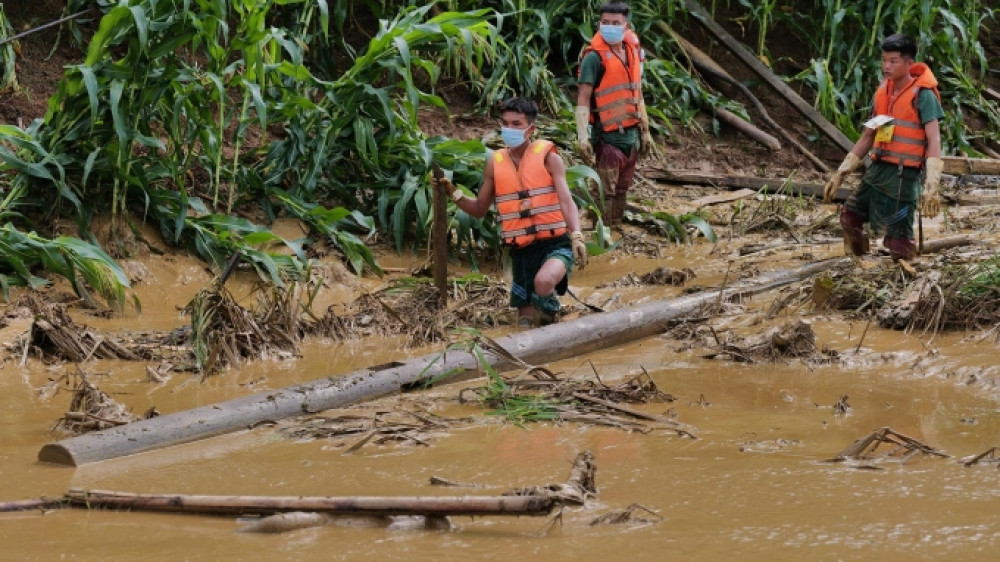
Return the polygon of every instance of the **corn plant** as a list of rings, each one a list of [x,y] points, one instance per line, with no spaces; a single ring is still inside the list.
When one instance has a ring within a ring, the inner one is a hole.
[[[287,258],[260,248],[290,242],[268,239],[261,226],[224,218],[238,206],[256,202],[272,216],[285,212],[301,219],[316,234],[331,239],[357,271],[378,268],[360,236],[373,233],[373,215],[395,237],[399,247],[421,242],[427,210],[424,176],[434,153],[416,126],[416,109],[425,104],[444,107],[442,99],[417,87],[418,77],[440,78],[437,60],[449,57],[453,71],[482,68],[493,52],[495,29],[484,10],[428,16],[431,6],[402,9],[393,20],[383,20],[376,35],[335,81],[320,79],[307,67],[307,45],[296,32],[307,28],[315,41],[326,41],[329,21],[328,3],[297,0],[262,2],[254,0],[134,0],[118,3],[98,1],[103,15],[82,63],[68,69],[45,117],[24,131],[0,130],[4,173],[13,178],[0,212],[10,215],[32,206],[75,218],[84,233],[93,214],[110,214],[116,222],[135,210],[157,222],[169,241],[188,245],[214,264],[237,251],[268,280],[278,282],[281,276],[303,270],[300,251]],[[276,28],[268,23],[269,10],[277,4],[290,12],[297,29]]]
[[[915,38],[919,45],[918,60],[927,61],[941,83],[946,113],[942,128],[942,140],[947,150],[975,153],[971,143],[976,137],[995,136],[1000,124],[1000,114],[995,103],[983,98],[981,84],[988,70],[986,55],[978,36],[986,23],[996,21],[997,9],[977,0],[962,2],[951,0],[867,0],[856,2],[841,0],[814,0],[792,4],[787,10],[773,10],[764,16],[765,3],[751,9],[746,19],[758,28],[761,35],[792,32],[813,55],[813,60],[790,80],[803,82],[816,91],[816,108],[853,139],[860,135],[859,126],[868,116],[874,91],[881,79],[879,42],[892,33],[903,32]],[[963,108],[970,108],[991,124],[983,131],[972,131],[963,121]]]
[[[17,89],[17,82],[15,64],[18,46],[17,41],[9,41],[0,46],[0,93]],[[0,41],[6,40],[15,34],[13,29],[4,11],[4,7],[0,3]]]
[[[115,261],[97,246],[76,238],[63,236],[50,240],[34,233],[24,233],[17,230],[9,222],[0,228],[0,265],[4,266],[0,274],[0,286],[4,299],[9,299],[9,287],[13,285],[24,285],[36,288],[46,285],[48,281],[31,273],[32,268],[39,266],[68,280],[75,292],[89,304],[98,305],[89,291],[94,290],[115,312],[122,313],[127,302],[125,290],[129,287],[128,279]]]

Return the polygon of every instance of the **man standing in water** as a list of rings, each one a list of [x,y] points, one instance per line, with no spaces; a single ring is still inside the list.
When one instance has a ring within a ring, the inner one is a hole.
[[[437,180],[432,177],[431,182],[440,193],[451,198],[459,208],[477,219],[483,217],[495,202],[503,241],[510,248],[513,270],[510,305],[518,309],[518,326],[545,325],[557,321],[561,306],[556,294],[564,294],[568,287],[568,279],[575,258],[581,269],[587,264],[587,252],[580,229],[578,211],[565,178],[565,165],[551,140],[529,140],[536,129],[535,122],[538,112],[535,102],[521,98],[512,98],[504,103],[501,109],[501,136],[506,148],[494,152],[486,163],[483,182],[475,198],[469,198],[446,178]]]
[[[652,148],[652,139],[641,87],[644,52],[640,47],[638,36],[628,27],[629,6],[622,2],[610,2],[601,6],[599,29],[584,52],[579,69],[577,106],[575,111],[579,153],[589,164],[594,165],[601,179],[605,196],[610,198],[611,205],[607,217],[608,224],[613,227],[621,226],[628,191],[632,184],[638,157],[648,155]],[[600,210],[603,215],[608,208],[601,201]]]
[[[870,149],[873,163],[865,174],[859,188],[852,193],[841,210],[840,221],[844,231],[845,253],[864,256],[869,250],[869,240],[863,226],[868,222],[873,233],[886,234],[883,242],[893,259],[911,259],[917,252],[913,226],[917,204],[924,216],[935,217],[940,209],[938,188],[943,168],[939,123],[943,115],[937,80],[926,64],[914,61],[918,47],[913,39],[903,34],[893,34],[881,44],[883,72],[885,76],[874,97],[873,116],[851,151],[824,187],[824,202],[830,202],[845,176],[859,167]],[[923,190],[920,180],[923,172]]]

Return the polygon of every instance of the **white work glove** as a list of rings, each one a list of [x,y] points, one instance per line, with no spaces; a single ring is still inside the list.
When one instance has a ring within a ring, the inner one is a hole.
[[[576,106],[575,111],[575,117],[577,132],[577,148],[580,156],[588,164],[593,165],[594,161],[594,151],[591,143],[589,130],[590,108],[586,106]]]
[[[847,156],[825,185],[823,203],[828,203],[832,201],[835,195],[837,190],[841,185],[845,176],[858,168],[862,163],[861,159],[856,156],[853,152],[848,152]]]
[[[647,158],[653,151],[654,142],[651,133],[649,125],[648,116],[643,108],[642,112],[640,130],[641,128],[641,133],[639,153],[640,158]]]
[[[580,270],[583,270],[587,264],[588,256],[586,245],[583,239],[583,234],[579,231],[573,231],[570,236],[573,254]]]
[[[439,192],[442,196],[447,197],[457,202],[461,198],[464,196],[463,192],[454,186],[450,180],[446,178],[436,179],[431,174],[430,182],[433,188]]]
[[[935,218],[940,211],[940,202],[938,194],[938,188],[943,170],[944,164],[942,159],[938,157],[928,157],[925,163],[925,177],[920,198],[920,208],[923,215],[929,218]]]

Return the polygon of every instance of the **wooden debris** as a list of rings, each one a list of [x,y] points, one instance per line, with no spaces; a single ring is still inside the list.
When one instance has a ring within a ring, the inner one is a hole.
[[[67,502],[62,498],[44,498],[23,500],[0,502],[0,513],[18,512],[25,511],[42,510],[42,511],[65,507]]]
[[[69,409],[57,423],[55,427],[73,434],[78,435],[93,431],[97,431],[133,422],[142,418],[133,414],[128,408],[115,400],[109,395],[90,382],[86,374],[78,370],[76,374],[78,381],[73,391],[73,396]]]
[[[624,510],[612,511],[596,518],[590,522],[590,526],[614,524],[648,524],[658,522],[664,519],[661,515],[637,503],[633,503]],[[653,520],[635,516],[635,512],[643,512],[653,516]]]
[[[549,514],[556,503],[552,498],[532,495],[512,496],[390,497],[366,496],[343,497],[321,496],[230,496],[167,494],[143,494],[98,490],[71,489],[64,498],[71,506],[95,509],[125,509],[137,511],[213,514],[220,515],[272,514],[301,511],[329,514],[406,515],[466,515],[470,516],[509,515],[542,516]]]
[[[917,455],[947,458],[948,455],[915,439],[902,434],[888,427],[883,427],[856,441],[828,462],[842,462],[849,461],[861,463],[857,468],[878,468],[875,464],[887,461],[892,461],[904,464]],[[878,450],[884,446],[889,449]]]
[[[963,462],[964,467],[969,467],[977,465],[984,465],[991,464],[995,465],[1000,470],[1000,447],[991,447],[991,448],[967,461]]]
[[[739,189],[739,190],[700,198],[690,202],[694,208],[699,209],[703,207],[717,204],[730,202],[754,196],[757,194],[757,190],[745,189]]]
[[[848,395],[843,395],[833,407],[834,413],[836,415],[848,415],[851,413],[852,409],[848,402]]]
[[[370,415],[358,414],[348,414],[333,416],[320,416],[309,418],[294,426],[282,429],[281,433],[289,437],[299,439],[330,439],[339,440],[338,446],[345,446],[344,454],[353,453],[368,444],[376,444],[397,443],[405,445],[428,446],[430,437],[441,434],[444,430],[471,425],[472,420],[440,418],[427,412],[414,412],[402,410],[376,412]]]
[[[451,304],[445,308],[440,307],[440,294],[437,288],[423,278],[402,278],[394,280],[392,284],[374,293],[363,295],[353,303],[346,314],[338,314],[329,309],[326,315],[317,321],[303,321],[302,328],[305,333],[341,339],[350,339],[373,335],[390,336],[407,335],[407,345],[416,346],[445,340],[449,330],[457,326],[486,329],[513,324],[515,317],[508,304],[509,294],[505,283],[482,276],[472,276],[459,280],[452,279],[447,299]]]
[[[438,290],[439,308],[446,309],[448,300],[448,235],[447,198],[439,189],[433,189],[433,220],[431,236],[431,244],[433,252],[433,268],[434,286]],[[432,172],[435,180],[445,180],[445,173],[437,162],[432,162]]]
[[[221,282],[213,282],[210,286],[199,291],[185,309],[191,316],[191,333],[190,340],[199,371],[208,376],[226,367],[236,365],[250,359],[273,358],[290,358],[297,355],[301,334],[297,327],[299,307],[294,286],[282,287],[271,286],[258,294],[259,303],[256,311],[242,307]]]
[[[504,493],[503,496],[526,497],[540,497],[547,498],[556,503],[564,505],[584,505],[588,499],[595,497],[597,493],[596,482],[596,466],[593,455],[590,451],[585,451],[578,454],[574,460],[570,476],[565,483],[559,483],[541,487],[537,486],[520,488]]]
[[[824,185],[819,183],[803,182],[797,182],[789,178],[763,178],[752,176],[745,176],[710,174],[660,168],[646,170],[645,175],[650,178],[671,183],[690,185],[702,185],[735,190],[750,189],[763,193],[784,194],[794,196],[808,196],[816,198],[822,198]],[[852,190],[843,186],[837,192],[836,200],[846,200]]]
[[[703,356],[710,359],[726,359],[741,362],[751,363],[759,361],[776,361],[781,359],[794,358],[812,362],[829,362],[831,358],[836,356],[836,352],[826,349],[820,350],[816,344],[816,337],[810,323],[804,320],[797,320],[769,330],[763,334],[740,340],[730,335],[730,339],[719,342],[720,351]]]
[[[481,487],[479,484],[462,482],[447,479],[434,475],[432,475],[429,480],[430,485],[435,486],[458,487],[478,488]]]
[[[34,314],[35,319],[29,331],[29,345],[40,352],[41,356],[76,362],[86,361],[92,359],[111,359],[137,360],[141,358],[119,343],[116,339],[99,333],[87,326],[78,324],[71,319],[64,305],[57,303],[47,303],[35,295],[27,297],[27,304]]]
[[[634,273],[629,273],[623,277],[611,282],[599,284],[596,288],[619,288],[629,286],[640,286],[663,285],[682,286],[688,281],[696,277],[695,273],[691,268],[678,269],[662,266],[650,272],[642,275],[638,275]]]

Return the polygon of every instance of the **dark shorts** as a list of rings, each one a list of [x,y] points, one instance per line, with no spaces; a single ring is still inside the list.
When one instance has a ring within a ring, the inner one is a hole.
[[[874,235],[879,236],[883,235],[893,238],[913,239],[915,234],[913,228],[917,203],[920,190],[920,170],[905,168],[901,179],[895,167],[890,175],[867,173],[858,189],[848,199],[845,204],[848,210],[865,219]]]
[[[516,308],[531,305],[531,298],[534,291],[534,279],[543,264],[550,259],[557,259],[563,262],[566,268],[566,274],[556,287],[556,294],[564,295],[568,287],[568,278],[573,266],[574,260],[571,243],[568,236],[564,235],[554,238],[537,241],[523,248],[511,249],[510,253],[511,257],[513,279],[511,289],[510,306]]]

